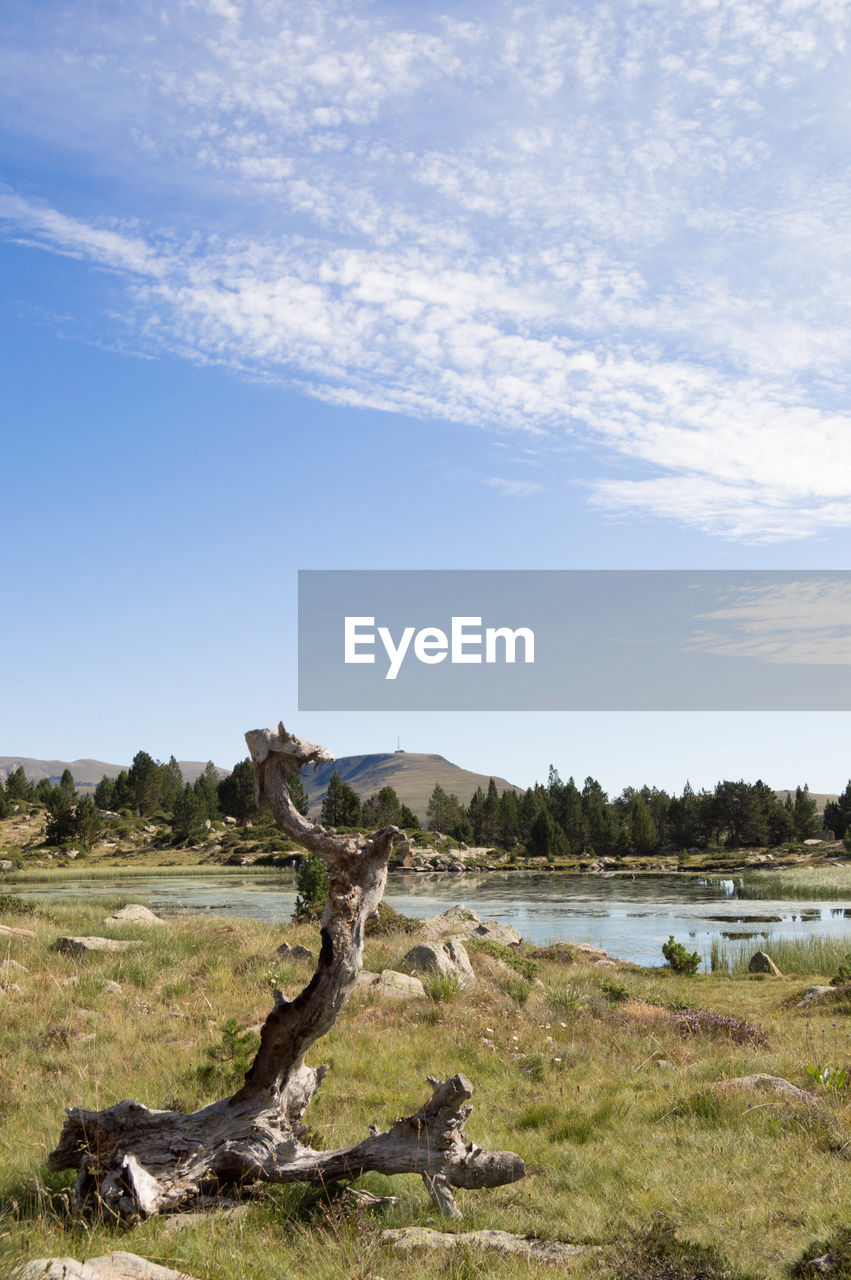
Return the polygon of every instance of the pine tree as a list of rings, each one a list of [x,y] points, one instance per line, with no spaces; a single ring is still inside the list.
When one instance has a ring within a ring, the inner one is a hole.
[[[204,771],[195,781],[193,789],[198,797],[203,809],[205,819],[214,820],[220,816],[218,797],[218,772],[214,764],[210,760],[205,767]]]
[[[629,839],[632,846],[640,854],[646,854],[657,848],[659,844],[658,830],[643,795],[638,794],[633,801],[629,817]]]
[[[851,778],[842,794],[838,796],[836,801],[830,801],[825,805],[824,816],[824,826],[832,830],[838,839],[843,838],[851,826]]]
[[[97,811],[97,807],[93,798],[89,795],[85,795],[78,800],[75,811],[75,837],[85,849],[90,849],[101,834],[102,828],[102,823]]]
[[[135,807],[140,816],[148,816],[153,813],[160,803],[162,794],[162,766],[144,751],[138,751],[134,758],[127,777],[133,794]]]
[[[114,780],[104,775],[101,780],[96,786],[94,792],[94,798],[97,808],[106,811],[111,811],[117,806],[115,798],[116,787]]]
[[[420,822],[416,814],[406,805],[401,804],[398,825],[405,830],[411,830],[415,831],[420,830]]]
[[[175,842],[191,841],[197,839],[203,831],[206,814],[203,799],[190,784],[186,783],[174,802],[173,812],[171,822],[172,831]]]
[[[809,794],[808,786],[806,783],[802,789],[799,785],[796,789],[794,807],[794,817],[795,833],[798,840],[802,841],[812,836],[818,827],[816,802]]]
[[[70,770],[66,767],[61,775],[58,786],[70,803],[74,803],[76,799],[76,790],[73,776]]]
[[[307,816],[309,809],[309,798],[303,784],[301,777],[297,774],[292,774],[288,781],[288,791],[290,799],[297,811],[303,816]]]
[[[217,790],[219,804],[223,815],[234,817],[239,823],[244,823],[256,817],[257,811],[255,792],[255,774],[251,760],[247,757],[234,766],[230,774],[219,782]]]

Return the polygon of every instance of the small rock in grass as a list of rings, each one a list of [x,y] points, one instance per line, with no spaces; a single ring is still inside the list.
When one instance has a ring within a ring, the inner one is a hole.
[[[300,944],[292,947],[285,941],[277,950],[277,954],[282,957],[295,960],[312,961],[317,958],[314,952]]]
[[[778,977],[782,976],[781,972],[775,963],[767,953],[761,950],[754,953],[749,963],[748,970],[751,973],[757,973],[770,974]]]
[[[165,922],[143,905],[139,904],[128,904],[113,914],[104,919],[102,923],[108,926],[114,926],[126,924],[135,924],[147,926],[164,925]]]
[[[148,943],[138,940],[116,940],[93,936],[65,936],[57,939],[56,949],[61,952],[73,955],[81,955],[90,952],[100,952],[117,953],[147,947]]]

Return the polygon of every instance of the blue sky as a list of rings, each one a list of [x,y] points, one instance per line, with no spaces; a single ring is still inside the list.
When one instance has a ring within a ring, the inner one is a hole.
[[[846,568],[851,514],[851,416],[849,412],[849,11],[843,0],[520,5],[286,4],[278,0],[31,4],[9,2],[0,54],[3,467],[0,753],[126,760],[138,749],[230,764],[243,754],[242,731],[278,719],[340,754],[406,745],[527,784],[555,762],[563,774],[594,772],[610,789],[647,780],[674,787],[740,775],[840,789],[851,771],[847,715],[315,715],[303,724],[294,706],[297,568]]]

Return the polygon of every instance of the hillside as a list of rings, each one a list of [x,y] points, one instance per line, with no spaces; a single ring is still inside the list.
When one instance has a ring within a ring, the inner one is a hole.
[[[437,754],[406,752],[396,752],[342,757],[321,767],[313,775],[309,770],[302,780],[311,802],[310,816],[317,816],[332,773],[335,769],[342,780],[354,789],[363,800],[386,786],[393,787],[401,802],[413,810],[421,821],[425,819],[427,803],[437,781],[448,792],[454,792],[464,804],[468,803],[479,786],[487,791],[490,776],[463,769]],[[512,789],[521,794],[523,789],[500,777],[494,778],[498,790]]]
[[[128,764],[118,765],[98,760],[85,758],[72,761],[46,760],[16,756],[0,756],[0,779],[4,779],[22,765],[26,776],[36,782],[43,778],[47,778],[56,784],[66,768],[70,770],[78,790],[82,792],[92,791],[103,776],[116,777],[122,769],[128,769]],[[191,761],[178,761],[184,780],[191,783],[204,771],[207,762]],[[218,767],[220,777],[226,776],[229,771]]]

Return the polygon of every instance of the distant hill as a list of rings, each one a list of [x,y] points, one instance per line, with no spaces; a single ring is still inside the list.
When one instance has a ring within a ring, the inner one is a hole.
[[[310,814],[317,817],[333,770],[364,800],[385,786],[392,786],[402,803],[407,805],[421,820],[425,819],[428,801],[437,781],[449,793],[453,792],[467,805],[478,787],[487,790],[490,776],[463,769],[437,754],[395,752],[341,757],[331,763],[322,765],[314,775],[309,769],[302,779],[310,801]],[[523,789],[500,777],[494,777],[499,792],[510,789],[522,794]]]
[[[839,796],[835,793],[821,793],[810,791],[809,796],[815,801],[819,815],[823,815],[826,804],[831,801],[836,801]],[[781,803],[785,803],[787,796],[791,796],[793,803],[795,799],[795,789],[789,790],[775,790],[775,794]]]
[[[5,779],[19,767],[23,766],[26,776],[36,782],[45,777],[56,784],[66,768],[70,770],[78,790],[82,792],[92,791],[104,775],[114,777],[129,765],[118,765],[92,759],[79,759],[74,761],[46,760],[22,757],[0,756],[0,778]],[[191,783],[204,771],[207,762],[189,761],[178,761],[184,780]],[[231,771],[217,767],[220,777],[225,777]]]

